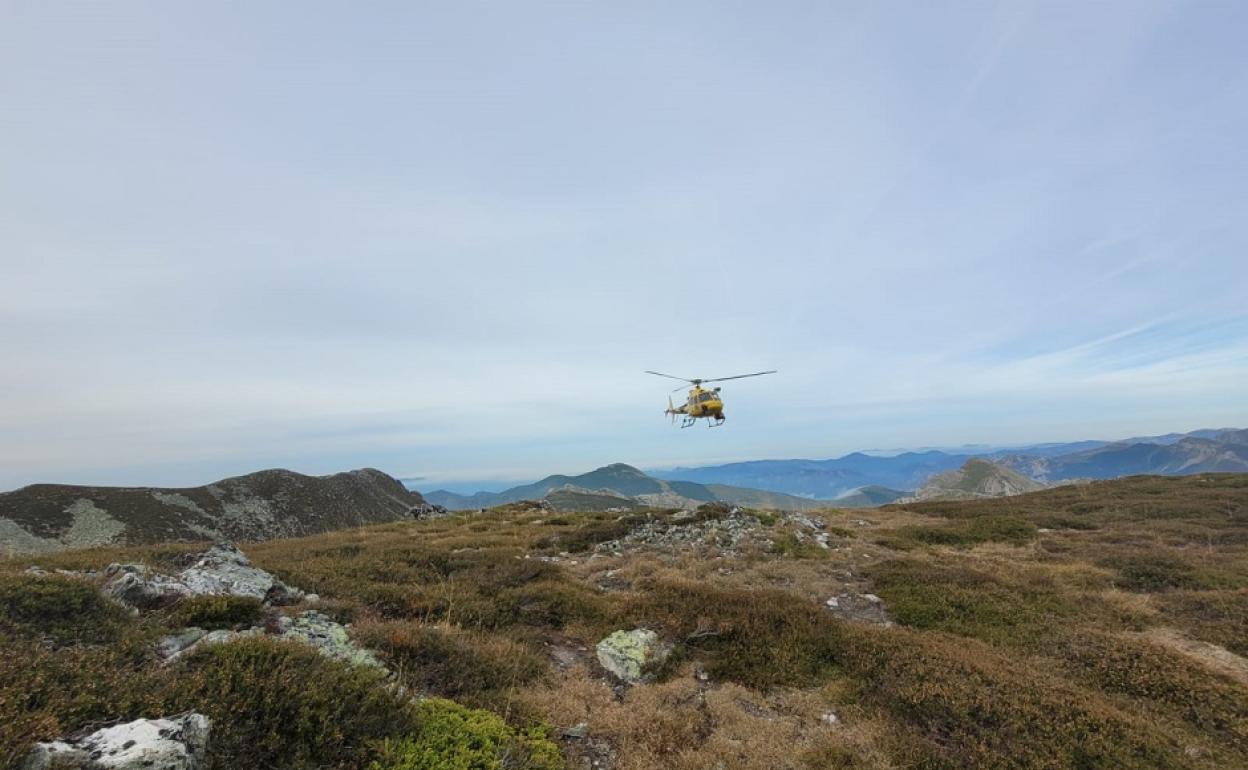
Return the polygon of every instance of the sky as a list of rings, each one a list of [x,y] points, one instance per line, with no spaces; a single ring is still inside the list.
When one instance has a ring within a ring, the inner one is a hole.
[[[0,490],[37,482],[193,485],[270,466],[320,474],[371,465],[429,488],[582,472],[613,461],[653,468],[777,457],[832,457],[860,449],[1116,438],[1248,423],[1248,248],[1248,3],[1164,1],[647,3],[535,2],[83,2],[0,0]],[[777,368],[779,374],[725,383],[726,426],[678,430],[662,414],[672,382],[643,374],[647,369],[700,378]]]

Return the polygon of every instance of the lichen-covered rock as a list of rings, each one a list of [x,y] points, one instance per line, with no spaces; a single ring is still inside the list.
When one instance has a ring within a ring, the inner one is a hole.
[[[312,646],[326,656],[355,664],[369,666],[384,670],[385,666],[372,652],[356,645],[351,639],[347,627],[335,622],[327,616],[314,610],[309,610],[296,617],[281,617],[278,622],[278,631],[281,638],[295,640]]]
[[[175,576],[160,574],[141,564],[111,564],[106,571],[105,591],[114,598],[134,607],[151,607],[170,603],[184,597],[206,595],[254,598],[272,604],[291,604],[302,600],[304,593],[300,590],[286,585],[269,573],[252,565],[245,555],[234,546],[216,545],[198,557],[194,564]]]
[[[105,591],[109,596],[133,607],[151,607],[169,603],[183,597],[191,595],[190,589],[183,583],[175,578],[154,573],[146,565],[136,564],[114,564],[109,565],[105,572],[106,580]]]
[[[253,566],[241,551],[231,545],[215,545],[178,576],[180,581],[188,587],[193,595],[227,595],[253,598],[264,601],[276,593],[282,601],[275,603],[283,603],[296,595],[301,597],[302,593],[283,584],[266,571]]]
[[[23,770],[197,770],[202,767],[210,732],[210,722],[206,716],[194,713],[171,719],[139,720],[102,729],[74,742],[38,743],[23,765]]]
[[[157,652],[166,663],[172,663],[194,650],[206,645],[227,643],[237,639],[263,635],[265,632],[263,628],[254,627],[243,631],[225,630],[216,630],[208,632],[198,628],[188,628],[181,632],[162,638],[157,645]]]
[[[624,683],[632,684],[642,680],[647,672],[664,661],[671,649],[662,643],[656,632],[646,629],[635,629],[630,631],[618,630],[599,642],[596,648],[597,657],[602,667]]]

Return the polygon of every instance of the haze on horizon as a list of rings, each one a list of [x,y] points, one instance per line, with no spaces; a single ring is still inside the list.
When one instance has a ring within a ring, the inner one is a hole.
[[[369,465],[438,485],[464,479],[528,479],[621,461],[646,468],[770,457],[834,457],[857,449],[1102,439],[1248,424],[1248,152],[1247,4],[1121,0],[1116,2],[668,4],[472,3],[6,3],[0,18],[0,490],[35,482],[192,485],[273,465],[316,474]],[[779,375],[725,384],[727,425],[675,431],[661,414],[670,387],[643,369],[710,377],[775,368]]]

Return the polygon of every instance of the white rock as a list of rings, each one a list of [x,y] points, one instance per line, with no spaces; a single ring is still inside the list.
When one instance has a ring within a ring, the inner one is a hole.
[[[196,770],[202,766],[210,733],[210,722],[205,715],[189,714],[175,719],[142,719],[101,729],[72,744],[58,742],[38,744],[23,765],[23,770],[45,770],[52,768],[71,770]]]
[[[828,712],[821,715],[821,721],[830,726],[839,724],[839,717],[834,713]]]
[[[832,597],[826,600],[826,605],[830,608],[839,608],[839,601],[837,597]]]

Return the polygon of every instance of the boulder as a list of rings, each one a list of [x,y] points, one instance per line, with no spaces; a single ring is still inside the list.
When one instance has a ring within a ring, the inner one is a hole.
[[[272,604],[292,604],[301,601],[305,595],[301,590],[286,585],[269,573],[252,565],[242,552],[230,545],[216,545],[198,557],[192,565],[175,576],[160,574],[141,564],[111,564],[106,571],[105,593],[133,607],[152,607],[170,603],[184,597],[206,595],[250,597]]]
[[[630,631],[618,630],[599,642],[596,648],[597,658],[604,669],[626,684],[631,684],[641,681],[649,671],[664,661],[670,652],[670,647],[662,643],[656,632],[646,629],[635,629]]]
[[[22,770],[197,770],[203,766],[210,730],[210,720],[204,715],[192,713],[178,717],[166,719],[142,719],[98,730],[80,739],[68,742],[62,741],[37,744],[22,766]]]

